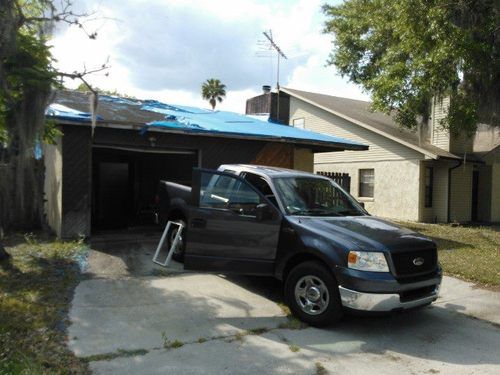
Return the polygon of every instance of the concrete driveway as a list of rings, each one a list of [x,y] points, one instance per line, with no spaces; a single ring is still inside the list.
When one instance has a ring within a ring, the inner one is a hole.
[[[265,278],[227,277],[205,274],[181,273],[179,265],[166,272],[150,263],[157,235],[151,235],[151,241],[146,238],[112,241],[105,237],[93,243],[87,278],[77,287],[70,314],[69,346],[79,356],[87,358],[94,373],[101,374],[281,374],[372,373],[397,374],[405,373],[424,374],[450,373],[459,374],[500,374],[500,293],[476,288],[471,284],[445,277],[440,299],[430,307],[410,312],[376,318],[346,316],[338,325],[326,329],[302,328],[286,316],[279,304],[281,295],[279,282]]]

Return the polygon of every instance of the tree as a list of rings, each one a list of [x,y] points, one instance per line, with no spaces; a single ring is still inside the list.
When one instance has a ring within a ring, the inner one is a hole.
[[[324,5],[323,10],[327,17],[324,32],[335,35],[334,48],[327,63],[335,66],[341,74],[362,87],[372,95],[373,109],[394,115],[397,122],[404,127],[415,128],[420,118],[426,119],[429,114],[432,98],[450,96],[451,102],[448,115],[441,124],[455,134],[465,130],[470,134],[475,131],[478,121],[500,126],[500,2],[496,0],[406,0],[396,1],[374,0],[346,0],[343,4],[336,6]]]
[[[207,79],[207,81],[202,84],[202,97],[204,100],[208,100],[213,110],[215,110],[216,104],[217,102],[221,103],[226,95],[226,86],[218,79],[211,79]]]
[[[11,227],[40,228],[44,222],[43,207],[43,162],[35,157],[36,151],[43,141],[53,142],[58,133],[53,126],[45,120],[45,112],[53,87],[58,87],[58,77],[63,76],[84,80],[84,76],[92,71],[74,72],[69,74],[58,72],[52,66],[53,61],[47,41],[51,29],[56,21],[79,26],[84,32],[85,30],[79,20],[82,15],[73,14],[69,0],[57,1],[57,8],[53,0],[0,0],[0,225],[0,229]],[[87,34],[93,40],[97,34]]]

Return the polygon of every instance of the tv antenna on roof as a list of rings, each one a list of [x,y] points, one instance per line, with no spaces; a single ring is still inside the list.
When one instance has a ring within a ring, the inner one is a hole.
[[[276,51],[277,55],[277,89],[279,90],[280,86],[279,85],[279,76],[280,62],[280,58],[288,59],[287,57],[281,49],[273,39],[272,30],[268,30],[270,31],[264,31],[263,34],[266,37],[267,41],[259,41],[258,44],[268,50],[272,50],[273,49]]]
[[[275,50],[277,54],[277,86],[276,84],[277,92],[277,119],[279,123],[280,95],[280,86],[279,82],[280,66],[280,58],[288,59],[284,53],[274,40],[272,34],[272,30],[264,31],[263,33],[267,40],[262,41],[258,41],[258,45],[262,47],[261,52],[265,50]],[[261,54],[256,54],[260,57],[265,57],[265,55]]]

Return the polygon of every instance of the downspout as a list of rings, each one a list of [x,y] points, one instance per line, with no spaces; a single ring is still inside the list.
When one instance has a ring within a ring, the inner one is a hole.
[[[457,165],[448,169],[448,184],[447,209],[447,221],[449,224],[450,220],[450,216],[451,193],[451,183],[452,171],[457,168],[461,166],[464,162],[462,159],[460,159]]]

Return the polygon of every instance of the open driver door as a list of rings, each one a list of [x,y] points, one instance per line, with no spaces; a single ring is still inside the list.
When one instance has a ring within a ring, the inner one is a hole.
[[[225,273],[235,273],[259,275],[273,275],[276,254],[280,231],[282,216],[278,209],[248,182],[233,174],[204,169],[195,169],[193,173],[192,204],[190,209],[186,237],[186,246],[184,262],[185,269],[220,272]]]

